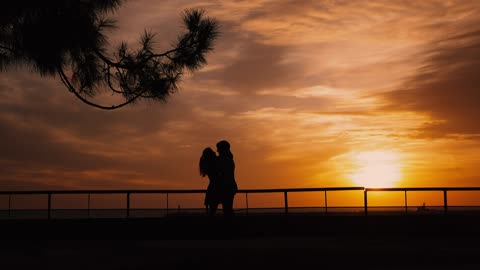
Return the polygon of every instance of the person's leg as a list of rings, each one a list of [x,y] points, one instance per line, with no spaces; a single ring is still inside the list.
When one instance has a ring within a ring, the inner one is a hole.
[[[211,216],[215,216],[217,208],[218,208],[218,204],[214,203],[211,203],[209,207],[210,208],[209,215]]]
[[[229,218],[233,216],[234,215],[233,210],[233,206],[234,194],[226,196],[225,197],[223,201],[223,209],[225,217]]]
[[[207,190],[205,194],[204,204],[205,206],[207,216],[210,212],[210,210],[211,198],[210,193],[208,189]]]

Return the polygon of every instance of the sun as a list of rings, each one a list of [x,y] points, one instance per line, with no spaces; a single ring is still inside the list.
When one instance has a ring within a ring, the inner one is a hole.
[[[347,176],[356,184],[365,187],[393,187],[397,181],[399,181],[401,177],[401,163],[399,154],[397,152],[385,150],[386,151],[377,151],[361,152],[353,154],[353,158],[354,168],[352,173]]]

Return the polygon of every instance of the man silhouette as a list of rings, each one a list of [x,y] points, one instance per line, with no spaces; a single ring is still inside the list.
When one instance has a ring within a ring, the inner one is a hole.
[[[223,209],[225,217],[229,219],[233,216],[233,205],[234,197],[238,189],[237,184],[235,178],[235,165],[232,152],[230,150],[230,145],[228,141],[222,140],[216,144],[218,155],[218,180],[220,188],[220,196]]]

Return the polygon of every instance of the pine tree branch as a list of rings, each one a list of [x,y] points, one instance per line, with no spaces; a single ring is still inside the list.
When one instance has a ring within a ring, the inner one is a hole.
[[[94,107],[105,110],[112,110],[120,108],[126,105],[131,103],[144,94],[147,90],[145,90],[139,93],[133,97],[123,103],[117,105],[113,105],[109,107],[97,104],[90,101],[81,96],[68,79],[68,78],[64,72],[63,69],[59,68],[58,73],[64,85],[68,88],[70,92],[74,93],[75,96],[83,102]]]
[[[152,54],[149,58],[149,59],[155,57],[164,57],[164,56],[168,57],[168,55],[179,50],[180,48],[177,47],[177,48],[170,50],[160,54]],[[169,59],[171,59],[170,56]]]
[[[111,91],[113,91],[115,93],[122,94],[125,92],[116,89],[113,85],[111,81],[111,67],[109,64],[108,67],[106,71],[107,72],[106,77],[107,75],[107,83]],[[118,69],[117,67],[117,71],[120,72]]]
[[[118,62],[114,62],[107,57],[105,56],[97,50],[95,50],[94,53],[103,61],[107,64],[111,66],[125,69],[129,69],[130,67],[126,65],[122,64],[121,64]]]

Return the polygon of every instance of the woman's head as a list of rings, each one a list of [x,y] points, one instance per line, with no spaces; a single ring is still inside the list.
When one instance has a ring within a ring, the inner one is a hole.
[[[233,155],[230,150],[230,145],[228,141],[224,140],[220,141],[216,144],[217,150],[219,154],[219,155],[223,156],[227,156],[233,159]]]
[[[208,147],[203,150],[202,155],[199,162],[199,167],[200,175],[203,177],[207,175],[209,173],[215,162],[216,156],[215,152],[209,147]]]

